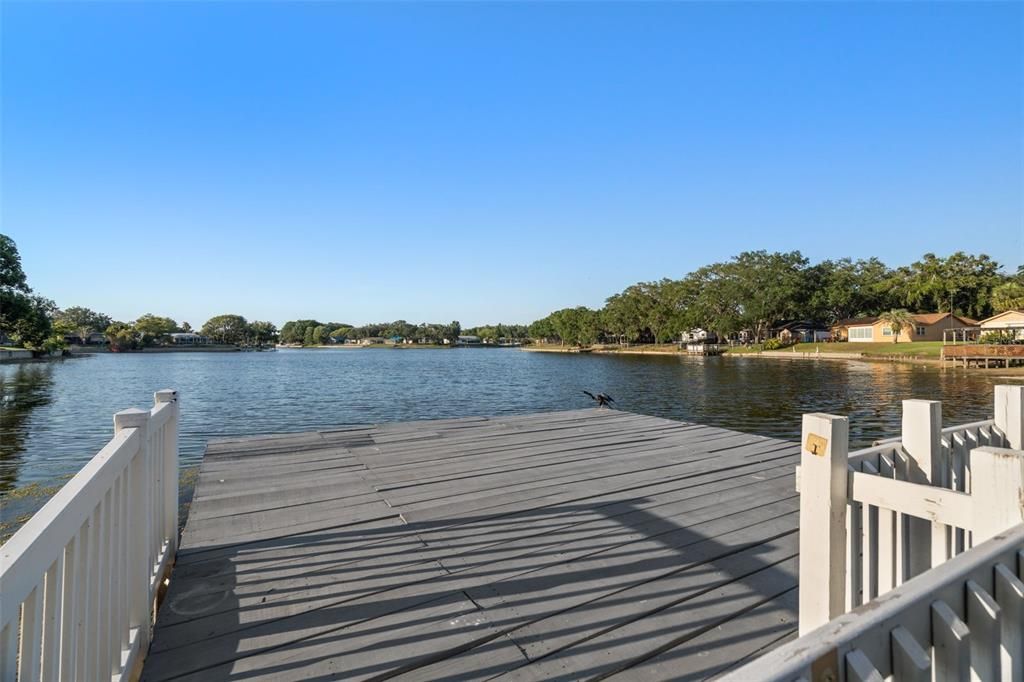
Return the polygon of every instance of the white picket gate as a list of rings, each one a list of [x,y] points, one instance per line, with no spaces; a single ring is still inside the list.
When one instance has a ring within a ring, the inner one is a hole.
[[[996,386],[993,419],[943,429],[939,401],[904,400],[901,437],[880,441],[870,448],[848,453],[848,418],[822,414],[804,415],[801,464],[796,475],[801,496],[800,526],[799,639],[769,655],[771,660],[743,670],[763,680],[857,680],[861,679],[930,680],[933,666],[936,679],[972,679],[1022,681],[1024,604],[1024,458],[1024,386]],[[794,665],[775,666],[788,657]]]
[[[178,524],[178,429],[179,407],[175,390],[157,391],[152,410],[128,409],[114,415],[115,436],[0,549],[0,679],[23,682],[38,680],[130,680],[148,647],[155,610],[155,602],[176,551]]]

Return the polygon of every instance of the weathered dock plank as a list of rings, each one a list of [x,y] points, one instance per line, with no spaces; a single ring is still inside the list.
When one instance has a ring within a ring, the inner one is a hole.
[[[388,424],[213,442],[209,445],[176,566],[143,673],[143,680],[454,679],[581,679],[612,674],[628,679],[704,678],[791,636],[795,621],[797,499],[792,486],[798,446],[765,437],[616,411],[595,409],[534,415]]]

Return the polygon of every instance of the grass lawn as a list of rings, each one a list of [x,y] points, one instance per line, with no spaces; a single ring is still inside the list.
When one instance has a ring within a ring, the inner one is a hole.
[[[729,347],[725,352],[729,354],[751,354],[760,352],[762,349],[760,345],[748,346],[737,346]],[[788,348],[784,350],[789,350]]]
[[[864,342],[816,343],[802,343],[795,346],[797,352],[816,352],[816,348],[820,353],[837,352],[858,352],[868,355],[900,355],[939,358],[943,344],[940,340],[931,342],[877,343]]]
[[[596,344],[591,347],[595,350],[599,350],[603,352],[625,352],[666,353],[679,353],[680,349],[677,343],[671,342],[658,344],[632,344],[628,346],[624,346],[616,344]]]
[[[779,349],[774,352],[786,352],[809,353],[859,353],[869,356],[878,356],[901,355],[912,357],[940,357],[942,342],[933,342],[875,343],[866,342],[814,343],[803,343]],[[727,351],[731,354],[756,353],[761,350],[760,345],[751,347],[733,347]]]

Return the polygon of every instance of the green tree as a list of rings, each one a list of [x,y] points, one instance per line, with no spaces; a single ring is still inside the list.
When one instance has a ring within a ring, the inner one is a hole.
[[[180,328],[182,333],[190,333],[194,330],[192,330],[192,326],[186,321],[182,323]]]
[[[568,308],[557,311],[551,315],[551,325],[556,336],[564,343],[575,345],[586,345],[596,342],[599,331],[599,317],[596,311],[581,306],[574,308]]]
[[[732,280],[739,297],[740,315],[743,326],[751,330],[756,340],[766,339],[771,326],[778,320],[796,317],[803,306],[807,296],[805,272],[808,262],[798,251],[786,253],[769,253],[765,251],[743,252],[725,266],[726,275]]]
[[[56,304],[51,300],[41,296],[33,295],[27,297],[27,307],[23,314],[14,322],[11,328],[11,337],[19,344],[26,348],[34,350],[45,350],[48,342],[53,346],[53,325],[52,320],[57,310]]]
[[[223,344],[240,344],[245,342],[249,329],[246,319],[240,315],[224,314],[209,319],[201,328],[201,334]]]
[[[742,329],[743,325],[741,303],[741,290],[734,278],[729,275],[727,263],[718,263],[702,267],[684,278],[682,285],[689,293],[689,304],[685,309],[683,317],[687,326],[706,329],[724,338]]]
[[[22,319],[33,315],[34,305],[29,296],[31,289],[28,285],[26,276],[22,268],[20,256],[15,242],[9,236],[0,234],[0,332],[14,338],[16,324]]]
[[[549,341],[558,338],[552,322],[552,316],[549,315],[530,324],[528,328],[529,332],[529,336],[533,339],[540,341]]]
[[[984,254],[976,256],[957,251],[946,259],[929,252],[912,265],[899,269],[896,281],[903,305],[922,312],[958,311],[975,318],[987,317],[992,311],[993,289],[1004,281],[999,264]]]
[[[894,306],[898,302],[893,296],[892,271],[876,258],[855,261],[845,258],[835,261],[827,260],[808,269],[807,273],[809,296],[806,307],[799,316],[831,324],[843,319],[867,315],[875,315]]]
[[[55,329],[59,329],[63,333],[70,333],[76,335],[83,341],[87,341],[90,334],[94,332],[103,332],[112,322],[111,318],[104,314],[96,312],[88,308],[75,306],[59,311],[54,318]]]
[[[882,313],[879,317],[880,321],[888,325],[893,334],[894,339],[894,343],[898,343],[898,339],[901,332],[908,327],[913,327],[914,323],[914,319],[910,313],[904,309],[893,309]]]
[[[14,241],[7,235],[0,234],[0,287],[12,289],[24,293],[32,293],[27,284],[27,279],[21,264],[20,254]]]
[[[312,345],[326,345],[329,339],[329,329],[323,325],[318,325],[312,329],[311,335]]]
[[[992,290],[992,308],[994,313],[1002,312],[1008,310],[1024,309],[1024,285],[1016,280],[1009,280],[999,285]]]
[[[497,327],[489,325],[478,327],[470,330],[470,333],[479,336],[483,340],[491,342],[497,341],[499,334]]]
[[[444,328],[444,338],[448,339],[450,344],[454,344],[457,340],[458,336],[462,334],[462,330],[460,322],[455,320]]]
[[[641,300],[642,293],[638,286],[633,286],[608,298],[602,311],[602,324],[610,336],[617,340],[624,340],[628,342],[640,341],[647,328],[647,322],[645,318],[645,306]]]
[[[178,327],[176,322],[170,318],[158,316],[150,313],[141,316],[135,321],[133,326],[138,334],[142,344],[145,345],[163,340],[170,334],[176,331]]]
[[[110,345],[111,350],[115,352],[134,349],[138,347],[139,343],[138,335],[133,326],[125,322],[115,321],[110,324],[104,332]]]
[[[333,329],[329,334],[329,336],[339,342],[347,339],[353,328],[348,325],[342,325]]]
[[[665,278],[657,282],[641,283],[638,286],[645,301],[644,319],[655,343],[659,343],[673,340],[684,327],[684,313],[687,289],[681,282]]]
[[[311,345],[307,340],[307,331],[321,325],[320,321],[309,319],[304,320],[287,321],[281,328],[279,336],[279,341],[284,344],[298,344]]]
[[[275,325],[268,321],[254,321],[249,324],[249,342],[259,346],[275,342],[278,336],[278,331]]]

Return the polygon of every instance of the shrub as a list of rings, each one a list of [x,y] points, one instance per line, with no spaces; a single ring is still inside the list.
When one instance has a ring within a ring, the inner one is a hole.
[[[979,344],[996,345],[1007,345],[1016,343],[1024,340],[1016,338],[1018,333],[1004,330],[983,333],[979,338]]]
[[[59,350],[63,350],[67,348],[67,344],[61,336],[52,336],[45,339],[41,345],[40,350],[48,353]]]

